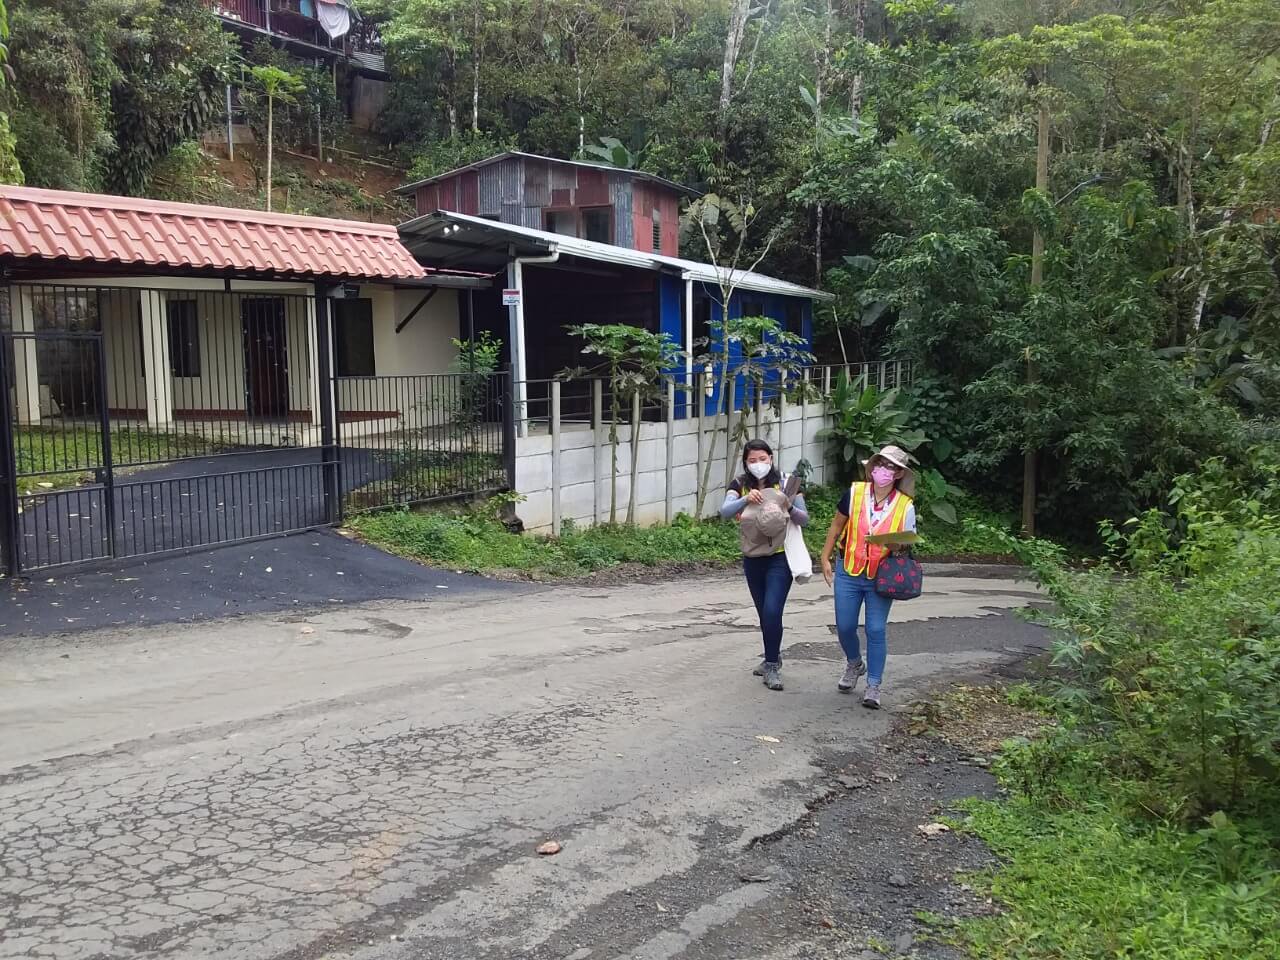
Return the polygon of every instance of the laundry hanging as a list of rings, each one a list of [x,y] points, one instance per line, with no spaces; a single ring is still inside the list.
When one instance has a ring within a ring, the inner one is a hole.
[[[351,27],[351,21],[349,9],[344,2],[326,2],[326,0],[316,0],[317,20],[330,38],[337,39],[347,34]]]

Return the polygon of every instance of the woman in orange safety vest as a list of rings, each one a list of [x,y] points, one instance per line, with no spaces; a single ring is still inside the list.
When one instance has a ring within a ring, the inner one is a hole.
[[[834,588],[837,633],[848,663],[836,687],[843,693],[852,692],[863,673],[868,677],[862,706],[877,710],[881,703],[881,685],[887,654],[886,627],[892,600],[875,592],[875,577],[881,559],[890,548],[867,542],[868,535],[916,531],[916,517],[911,495],[914,491],[914,475],[909,466],[909,455],[898,446],[886,446],[865,463],[865,481],[853,483],[839,504],[821,554],[821,565],[826,582]],[[858,621],[864,604],[867,657],[865,664],[860,653]],[[838,546],[841,556],[833,574],[832,553]]]

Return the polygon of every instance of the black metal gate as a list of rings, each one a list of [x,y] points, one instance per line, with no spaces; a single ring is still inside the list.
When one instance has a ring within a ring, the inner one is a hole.
[[[245,542],[339,523],[345,512],[488,494],[508,488],[513,470],[509,377],[506,373],[386,377],[335,376],[331,366],[328,298],[295,295],[238,297],[226,293],[14,285],[5,304],[20,303],[25,329],[14,329],[15,309],[0,310],[0,559],[9,575]],[[150,341],[140,328],[144,313],[151,323]],[[157,323],[165,325],[162,343],[156,344]]]
[[[4,397],[4,415],[0,417],[0,536],[8,572],[15,575],[78,564],[131,558],[246,541],[314,528],[335,522],[339,516],[337,452],[331,437],[327,445],[274,448],[231,445],[227,437],[147,428],[129,416],[115,416],[109,403],[107,350],[101,332],[8,332],[0,332],[0,397]]]

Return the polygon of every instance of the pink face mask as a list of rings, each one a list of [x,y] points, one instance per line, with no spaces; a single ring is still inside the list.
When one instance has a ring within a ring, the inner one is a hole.
[[[886,486],[892,484],[895,479],[895,471],[888,467],[881,465],[876,465],[871,472],[871,476],[874,483],[878,486]]]

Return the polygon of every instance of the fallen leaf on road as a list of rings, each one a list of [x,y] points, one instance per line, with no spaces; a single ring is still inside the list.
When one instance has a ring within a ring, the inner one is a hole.
[[[747,884],[771,883],[772,877],[768,875],[758,875],[747,874],[739,876],[740,882]]]
[[[773,744],[779,744],[781,740],[775,737],[767,735],[757,735],[755,739],[761,742]]]
[[[828,917],[824,917],[821,921],[821,925],[825,928],[832,929],[836,926],[834,920]]]
[[[272,573],[273,571],[272,567],[269,566],[265,568],[265,572],[268,573]]]
[[[300,631],[303,634],[307,635],[312,634],[315,632],[313,627],[309,626],[303,626]]]
[[[934,822],[917,826],[918,831],[927,837],[931,838],[939,836],[950,831],[950,827],[941,823]]]
[[[561,844],[553,840],[544,843],[538,847],[536,852],[540,855],[545,856],[552,856],[558,854],[562,849]]]
[[[667,913],[670,911],[661,903],[656,901],[656,908],[658,912],[663,913]]]

